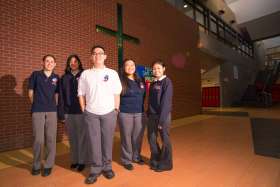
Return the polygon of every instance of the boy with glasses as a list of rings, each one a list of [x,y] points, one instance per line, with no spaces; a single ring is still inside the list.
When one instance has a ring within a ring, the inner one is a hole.
[[[95,182],[100,174],[102,174],[108,179],[113,178],[115,174],[112,169],[112,160],[113,138],[116,124],[117,114],[119,107],[121,89],[122,89],[118,73],[114,70],[107,68],[104,63],[107,57],[104,48],[101,46],[94,46],[91,51],[91,59],[93,63],[93,67],[83,72],[79,80],[78,91],[79,100],[81,108],[84,113],[84,118],[88,134],[89,152],[88,159],[89,157],[90,173],[84,182],[87,184],[91,184]]]

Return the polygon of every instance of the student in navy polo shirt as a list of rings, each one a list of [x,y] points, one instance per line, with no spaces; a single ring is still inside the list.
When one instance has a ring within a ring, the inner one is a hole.
[[[150,86],[149,96],[148,113],[148,140],[150,145],[151,153],[150,164],[151,168],[157,172],[171,170],[173,166],[172,163],[172,151],[171,144],[169,136],[169,130],[171,122],[171,114],[172,104],[173,88],[172,83],[170,79],[164,75],[165,69],[165,64],[161,61],[157,61],[153,64],[152,68],[154,79]],[[159,133],[162,143],[162,147],[159,146],[157,139]]]
[[[120,101],[120,113],[119,113],[121,141],[121,161],[124,167],[128,170],[133,170],[132,161],[142,165],[144,162],[142,159],[140,154],[144,130],[144,123],[143,125],[142,120],[144,105],[144,101],[145,87],[143,81],[137,76],[135,63],[132,59],[128,59],[124,61],[123,66],[120,73],[120,77],[122,85],[122,89]]]
[[[29,79],[29,93],[28,91],[29,98],[32,104],[32,121],[34,141],[33,148],[33,154],[34,158],[33,162],[32,175],[36,175],[40,174],[41,166],[41,150],[44,145],[44,141],[46,144],[46,160],[44,165],[44,169],[42,175],[47,176],[51,174],[51,171],[55,161],[56,147],[57,123],[57,113],[58,91],[59,79],[58,75],[54,74],[53,71],[56,65],[55,58],[53,55],[48,54],[43,57],[43,69],[39,71],[34,71],[31,75]]]
[[[81,172],[85,167],[84,162],[86,149],[85,144],[85,126],[83,121],[83,117],[79,102],[77,88],[78,90],[78,81],[83,70],[82,64],[79,57],[74,54],[68,57],[66,64],[65,74],[62,77],[60,83],[59,108],[59,117],[61,120],[65,120],[65,124],[67,129],[70,145],[70,153],[72,162],[71,169],[76,169]]]

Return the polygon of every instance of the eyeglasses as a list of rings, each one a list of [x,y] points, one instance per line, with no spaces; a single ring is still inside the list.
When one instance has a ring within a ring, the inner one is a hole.
[[[94,56],[99,55],[100,56],[105,54],[106,53],[100,52],[101,53],[96,53],[94,52],[93,54]]]

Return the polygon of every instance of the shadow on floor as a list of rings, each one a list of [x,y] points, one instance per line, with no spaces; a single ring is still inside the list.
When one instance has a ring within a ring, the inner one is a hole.
[[[0,162],[1,162],[9,166],[16,167],[24,169],[31,170],[32,159],[33,158],[28,155],[32,155],[32,151],[28,150],[25,150],[26,153],[24,153],[20,151],[15,152],[7,153],[3,155],[2,154],[0,158]]]

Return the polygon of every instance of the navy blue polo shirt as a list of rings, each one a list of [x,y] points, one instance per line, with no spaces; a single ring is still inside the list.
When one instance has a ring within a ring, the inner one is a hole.
[[[59,93],[59,76],[53,73],[48,77],[44,74],[43,70],[40,71],[34,71],[31,75],[29,79],[29,84],[28,88],[33,90],[33,102],[31,111],[34,112],[56,112],[57,110],[57,105],[55,99],[55,93]]]
[[[120,112],[127,113],[142,113],[144,108],[144,102],[145,86],[143,82],[137,82],[133,80],[128,79],[128,87],[125,94],[121,95],[120,100]]]

